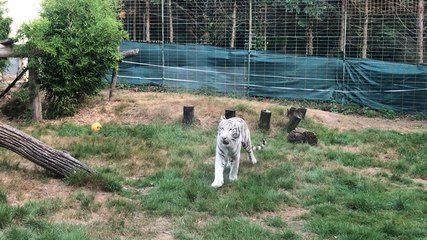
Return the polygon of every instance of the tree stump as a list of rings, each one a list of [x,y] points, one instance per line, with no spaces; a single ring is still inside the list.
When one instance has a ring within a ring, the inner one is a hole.
[[[287,114],[286,115],[289,119],[289,121],[286,126],[286,131],[289,133],[297,127],[299,123],[305,116],[307,110],[304,108],[299,108],[291,107],[291,108],[287,110]]]
[[[94,170],[74,158],[67,152],[54,149],[35,138],[19,130],[0,122],[0,146],[10,150],[29,160],[45,169],[54,173],[61,177],[64,177],[77,171],[84,171],[90,173],[94,172]]]
[[[234,117],[236,117],[236,110],[231,108],[227,108],[226,110],[225,108],[225,118],[228,119]]]
[[[261,129],[265,130],[269,130],[270,128],[270,124],[271,116],[272,112],[269,110],[265,109],[261,111],[260,116],[258,127]]]
[[[298,107],[300,108],[291,107],[291,108],[287,110],[287,112],[286,116],[289,118],[290,118],[295,115],[299,116],[302,119],[304,119],[306,114],[307,109],[306,108]]]
[[[307,143],[311,145],[316,145],[318,141],[317,135],[313,132],[307,130],[303,128],[296,128],[289,133],[287,137],[288,141],[294,143]]]
[[[194,106],[184,106],[183,109],[183,123],[185,124],[189,124],[193,123],[194,117]]]

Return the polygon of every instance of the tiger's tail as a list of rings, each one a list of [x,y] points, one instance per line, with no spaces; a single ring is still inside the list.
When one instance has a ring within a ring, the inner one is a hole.
[[[252,149],[254,151],[260,150],[264,148],[265,148],[266,144],[267,146],[267,141],[264,139],[263,139],[261,144],[257,146],[253,146]]]

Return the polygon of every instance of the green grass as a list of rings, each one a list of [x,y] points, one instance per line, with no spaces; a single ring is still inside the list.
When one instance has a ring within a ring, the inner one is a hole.
[[[254,152],[259,162],[255,165],[251,164],[243,152],[238,182],[229,182],[226,168],[224,186],[218,190],[210,187],[213,178],[216,128],[203,129],[196,126],[186,127],[178,123],[170,124],[155,123],[131,125],[105,124],[99,133],[92,133],[89,126],[70,123],[38,125],[32,134],[37,137],[50,136],[76,139],[73,144],[67,145],[65,150],[89,165],[94,165],[97,173],[89,175],[80,171],[69,176],[63,181],[76,190],[63,201],[30,202],[19,205],[7,204],[7,194],[11,189],[0,189],[0,239],[142,239],[155,239],[156,235],[145,235],[147,230],[141,230],[153,219],[166,219],[170,225],[167,230],[177,239],[423,239],[427,238],[427,225],[425,219],[427,212],[427,193],[424,185],[414,182],[415,178],[427,179],[427,132],[403,134],[393,131],[371,129],[337,132],[306,119],[300,125],[317,133],[319,140],[319,146],[288,143],[282,132],[269,136],[267,148]],[[108,221],[95,223],[70,225],[50,220],[49,216],[68,209],[77,209],[77,216],[84,215],[83,219],[89,219],[91,214],[107,212]],[[20,166],[5,158],[0,164],[0,171],[22,173]],[[300,209],[304,214],[290,220],[282,217],[290,209]],[[254,145],[266,136],[264,132],[252,131]],[[248,114],[256,114],[243,104],[236,107]],[[108,195],[102,203],[95,199],[101,191]],[[279,107],[273,111],[283,113],[284,109]],[[295,227],[294,221],[302,222],[300,227]]]
[[[79,226],[66,224],[57,224],[48,222],[42,219],[47,216],[55,213],[61,210],[62,202],[57,199],[35,202],[31,201],[19,206],[10,205],[4,202],[0,202],[0,239],[10,240],[35,239],[89,239],[86,234],[83,228]]]

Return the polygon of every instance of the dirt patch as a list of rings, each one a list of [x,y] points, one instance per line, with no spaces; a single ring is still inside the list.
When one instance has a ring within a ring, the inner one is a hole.
[[[180,122],[182,119],[182,109],[184,105],[191,105],[195,106],[195,114],[197,119],[197,123],[202,127],[210,127],[216,125],[225,108],[238,107],[237,115],[243,117],[249,122],[252,127],[255,127],[259,117],[259,112],[263,109],[270,109],[286,111],[290,106],[283,106],[271,100],[254,101],[249,101],[242,99],[196,95],[185,93],[136,92],[127,90],[119,90],[111,101],[106,101],[107,97],[107,92],[103,92],[103,99],[95,102],[91,107],[87,107],[79,110],[75,116],[61,119],[52,122],[73,122],[81,124],[89,124],[97,121],[103,123],[115,123],[128,124],[147,123],[155,121],[164,122]],[[413,121],[405,119],[399,119],[391,120],[380,118],[371,118],[353,115],[346,115],[314,109],[308,109],[306,117],[327,127],[341,131],[356,129],[374,128],[388,130],[392,130],[404,133],[409,132],[416,132],[427,131],[427,121]],[[272,122],[273,132],[282,126],[287,120],[280,111],[273,111]]]
[[[286,223],[289,228],[295,230],[295,231],[298,235],[303,236],[304,239],[308,239],[314,236],[314,234],[309,232],[304,231],[304,227],[305,221],[301,220],[301,216],[308,212],[308,210],[303,208],[290,207],[286,207],[282,210],[273,212],[265,212],[258,215],[254,218],[252,220],[264,226],[265,227],[264,219],[267,217],[279,217],[282,221]]]
[[[30,200],[35,201],[51,199],[57,198],[62,199],[68,198],[69,194],[74,191],[73,187],[67,185],[62,181],[58,179],[50,179],[38,177],[33,174],[29,174],[22,172],[16,171],[11,172],[0,172],[0,184],[3,188],[7,189],[7,200],[9,204],[14,205],[20,205]]]
[[[307,112],[307,117],[312,119],[317,122],[322,124],[329,128],[340,130],[340,131],[373,128],[387,130],[393,130],[399,132],[405,133],[410,132],[416,132],[427,131],[427,121],[415,121],[404,119],[398,119],[392,120],[381,118],[372,118],[354,115],[346,115],[314,109],[309,109]]]

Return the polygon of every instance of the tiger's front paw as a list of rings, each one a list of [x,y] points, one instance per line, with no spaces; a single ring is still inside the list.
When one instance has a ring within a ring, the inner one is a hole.
[[[251,160],[252,164],[256,164],[257,162],[256,158],[255,157],[251,158]]]
[[[212,183],[211,186],[217,188],[221,187],[223,184],[223,180],[219,179],[215,179]]]

